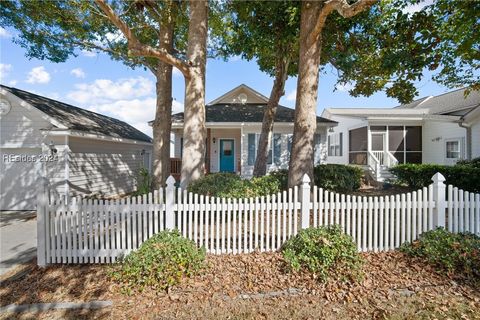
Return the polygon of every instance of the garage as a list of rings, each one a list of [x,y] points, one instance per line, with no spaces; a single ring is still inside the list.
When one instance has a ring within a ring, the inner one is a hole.
[[[3,210],[34,210],[35,208],[37,183],[36,162],[40,160],[41,148],[2,148],[1,152],[0,167],[0,208]]]

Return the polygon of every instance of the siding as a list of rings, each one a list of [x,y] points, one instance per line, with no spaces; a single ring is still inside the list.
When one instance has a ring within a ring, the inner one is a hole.
[[[53,127],[49,122],[42,118],[42,113],[36,109],[29,110],[19,105],[19,101],[16,99],[7,99],[11,104],[11,110],[7,115],[0,118],[0,146],[4,148],[13,147],[41,147],[41,145],[48,133],[48,131],[42,129]]]
[[[151,154],[151,146],[139,145],[87,139],[75,138],[71,138],[69,142],[71,151],[69,161],[69,186],[71,194],[95,194],[114,195],[127,193],[135,190],[135,179],[139,169],[143,166],[143,157],[140,152],[144,149]]]
[[[273,134],[277,133],[281,134],[281,164],[277,165],[274,163],[267,165],[267,172],[274,171],[280,169],[288,169],[289,162],[288,151],[288,135],[293,133],[293,126],[274,126]],[[245,127],[243,133],[242,156],[242,176],[249,177],[253,176],[253,165],[248,165],[248,134],[253,133],[260,134],[261,130],[261,125],[258,125]],[[318,127],[317,132],[320,136],[320,148],[315,153],[315,163],[324,163],[326,159],[326,141],[327,129],[324,127]]]
[[[338,122],[338,126],[333,128],[333,132],[328,132],[328,136],[338,133],[343,133],[342,150],[342,156],[328,156],[327,152],[326,161],[327,163],[340,164],[349,164],[349,130],[357,127],[367,126],[367,122],[363,120],[356,118],[341,116],[334,116],[330,119]],[[325,147],[328,148],[328,146]]]
[[[466,134],[466,128],[461,128],[458,124],[436,121],[425,121],[423,128],[423,163],[450,164],[446,159],[445,140],[457,138],[463,139],[465,142]],[[465,156],[465,145],[464,147],[464,158]]]

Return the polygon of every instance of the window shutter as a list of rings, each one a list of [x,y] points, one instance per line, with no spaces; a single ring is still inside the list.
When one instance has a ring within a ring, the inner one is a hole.
[[[280,165],[281,163],[281,135],[279,134],[274,134],[273,144],[274,150],[274,162],[276,165]]]
[[[248,165],[254,165],[256,156],[256,134],[252,133],[249,133],[248,136],[248,159],[247,161]]]
[[[327,142],[328,146],[328,156],[332,156],[331,147],[331,136],[328,136],[328,144]]]
[[[340,149],[339,156],[343,156],[343,134],[341,131],[339,134],[339,141]]]

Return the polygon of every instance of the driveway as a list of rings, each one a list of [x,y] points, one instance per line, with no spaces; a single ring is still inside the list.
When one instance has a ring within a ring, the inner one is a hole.
[[[36,213],[33,211],[0,211],[0,275],[4,274],[15,267],[36,257]]]

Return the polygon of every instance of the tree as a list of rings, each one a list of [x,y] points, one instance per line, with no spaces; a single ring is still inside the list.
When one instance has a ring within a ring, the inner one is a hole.
[[[313,136],[316,126],[315,112],[317,101],[319,73],[320,67],[328,64],[337,70],[339,74],[337,83],[353,85],[349,93],[354,96],[362,95],[369,96],[378,90],[385,90],[387,96],[396,98],[402,103],[410,102],[418,93],[415,87],[416,82],[424,78],[425,70],[436,71],[433,80],[449,86],[469,85],[473,88],[478,88],[479,80],[478,68],[480,39],[478,25],[480,6],[478,2],[467,2],[452,0],[442,0],[436,1],[416,12],[408,13],[408,6],[422,2],[417,0],[400,0],[380,2],[373,0],[329,0],[302,2],[301,12],[299,70],[295,116],[294,135],[289,170],[289,186],[299,184],[304,174],[313,175]]]
[[[205,135],[203,106],[204,102],[204,79],[206,55],[207,19],[208,10],[206,1],[191,1],[187,38],[185,34],[186,8],[178,1],[114,1],[109,4],[105,1],[80,1],[73,0],[64,2],[38,1],[1,2],[0,7],[2,15],[0,22],[2,26],[12,26],[20,31],[20,38],[16,41],[27,49],[29,56],[59,62],[65,61],[69,56],[76,55],[76,49],[99,50],[107,52],[112,58],[117,59],[132,67],[143,66],[149,69],[157,78],[157,108],[153,127],[154,137],[154,173],[156,184],[162,184],[170,172],[169,164],[172,95],[171,90],[172,66],[178,68],[184,76],[186,83],[185,106],[185,144],[184,159],[189,159],[182,168],[182,179],[186,184],[191,179],[197,178],[203,174],[204,160],[203,144],[199,143]],[[187,54],[181,53],[187,46]]]
[[[248,60],[256,59],[261,71],[265,72],[274,78],[273,84],[270,95],[264,114],[253,174],[255,176],[261,176],[266,174],[267,160],[270,148],[274,121],[277,108],[280,99],[284,94],[284,87],[288,76],[295,75],[297,71],[299,8],[299,2],[289,1],[227,1],[225,10],[228,14],[229,26],[228,32],[223,36],[223,51],[225,55],[239,55]]]

